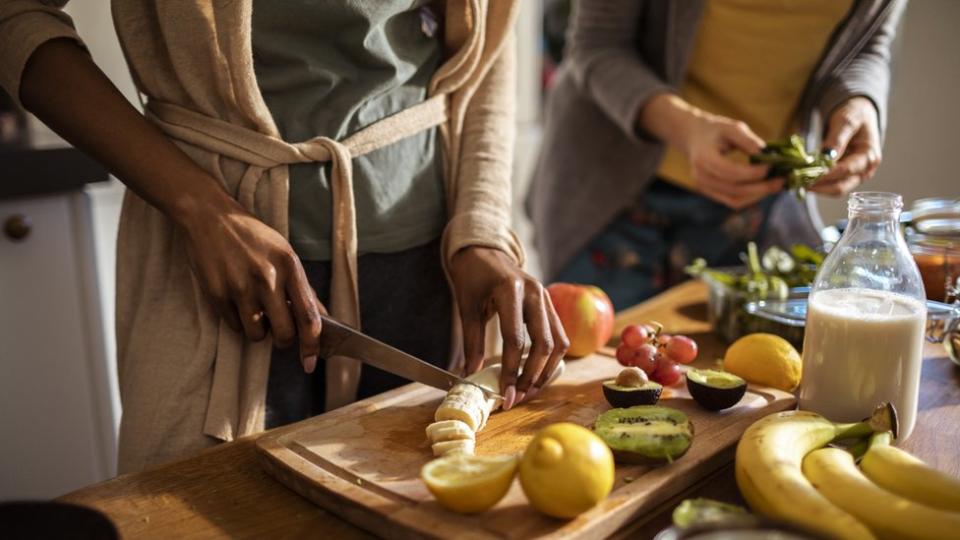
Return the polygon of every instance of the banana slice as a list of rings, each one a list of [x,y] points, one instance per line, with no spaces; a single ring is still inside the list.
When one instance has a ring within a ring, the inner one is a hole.
[[[435,414],[435,421],[454,420],[460,421],[466,424],[473,431],[475,431],[481,426],[483,415],[480,405],[460,400],[450,400],[448,399],[443,401]]]
[[[489,399],[478,386],[499,394],[500,386],[501,364],[494,364],[466,378],[473,384],[459,384],[452,387],[434,414],[435,422],[426,427],[426,434],[436,456],[455,451],[473,454],[476,432],[480,431],[486,424],[491,413],[502,405],[502,399]],[[562,359],[546,384],[551,383],[563,373],[565,365]]]
[[[430,424],[426,429],[426,433],[427,437],[431,443],[441,442],[455,440],[472,440],[476,437],[474,431],[464,422],[457,420],[444,420],[446,421],[437,422]]]
[[[474,454],[475,445],[475,441],[471,439],[464,439],[460,440],[455,440],[439,442],[432,444],[432,448],[434,456],[438,457],[455,453],[470,454],[470,455]]]

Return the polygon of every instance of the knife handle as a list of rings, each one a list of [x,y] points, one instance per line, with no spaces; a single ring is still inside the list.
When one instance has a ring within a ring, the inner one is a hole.
[[[341,343],[351,335],[355,331],[343,323],[335,319],[325,315],[321,315],[321,331],[319,339],[319,358],[327,358],[336,355],[340,348]]]

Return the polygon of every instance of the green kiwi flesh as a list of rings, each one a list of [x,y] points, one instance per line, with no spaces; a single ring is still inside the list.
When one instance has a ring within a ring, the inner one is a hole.
[[[684,413],[678,410],[660,406],[643,405],[626,408],[611,409],[599,415],[594,425],[594,431],[611,449],[617,462],[632,464],[657,465],[671,462],[685,454],[692,444],[694,432],[693,425]]]

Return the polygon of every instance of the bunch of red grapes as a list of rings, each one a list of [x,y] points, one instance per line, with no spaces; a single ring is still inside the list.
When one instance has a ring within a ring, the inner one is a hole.
[[[650,379],[664,386],[674,385],[681,380],[683,374],[678,364],[689,364],[696,358],[698,351],[697,343],[687,336],[662,334],[662,325],[652,322],[647,324],[626,326],[621,333],[621,342],[616,351],[616,358],[621,365],[629,367],[637,367],[646,372]]]

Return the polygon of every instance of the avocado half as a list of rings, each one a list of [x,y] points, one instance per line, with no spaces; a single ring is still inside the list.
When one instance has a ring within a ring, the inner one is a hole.
[[[612,379],[603,382],[602,385],[604,397],[612,407],[621,408],[630,407],[640,405],[652,405],[656,404],[661,395],[663,387],[658,383],[651,381],[647,381],[638,386],[625,386],[616,384],[616,380]]]
[[[717,411],[731,407],[740,401],[746,392],[747,384],[745,380],[738,376],[724,371],[705,369],[689,369],[686,374],[688,391],[697,403],[708,410]]]
[[[617,462],[631,464],[658,465],[671,462],[685,454],[692,444],[694,432],[693,425],[684,413],[678,410],[660,406],[643,405],[626,408],[611,409],[599,415],[594,425],[594,432],[610,447]]]

